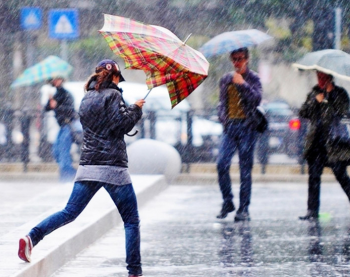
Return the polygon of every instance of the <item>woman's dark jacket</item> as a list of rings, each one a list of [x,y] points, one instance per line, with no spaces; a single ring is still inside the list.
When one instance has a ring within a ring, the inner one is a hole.
[[[329,140],[331,127],[339,122],[343,116],[347,115],[349,110],[349,97],[345,89],[334,85],[334,88],[331,92],[327,93],[323,91],[317,86],[313,87],[312,91],[308,95],[306,100],[299,111],[299,115],[303,118],[309,119],[309,126],[305,141],[304,156],[306,159],[316,151],[322,146],[326,148],[328,160],[328,163],[335,163],[341,161],[350,161],[350,149],[344,149],[343,147],[331,144]],[[320,103],[316,100],[316,95],[320,93],[325,93],[325,100]]]
[[[246,116],[245,126],[255,131],[257,123],[255,119],[255,111],[257,107],[260,103],[262,98],[262,87],[259,76],[253,71],[247,68],[247,72],[242,76],[245,81],[242,85],[235,84],[239,94],[241,100],[243,110]],[[223,125],[225,130],[229,120],[228,115],[228,95],[227,90],[229,85],[232,84],[232,80],[234,72],[229,72],[224,75],[220,80],[219,84],[220,88],[220,92],[218,110],[218,114],[219,120]]]
[[[74,107],[74,100],[72,96],[67,90],[62,87],[58,87],[56,92],[53,97],[53,99],[57,102],[57,106],[52,110],[54,110],[56,119],[60,127],[61,127],[69,123],[75,118],[76,118],[76,113]],[[49,111],[53,109],[50,106],[50,102],[49,100],[47,104],[45,107],[45,111]]]
[[[92,82],[81,103],[79,111],[80,120],[83,127],[84,136],[83,140],[82,151],[80,159],[80,165],[104,165],[128,167],[128,159],[126,149],[126,144],[124,140],[124,135],[131,131],[142,115],[142,109],[134,104],[127,107],[122,97],[122,91],[114,83],[104,84],[104,88],[97,92],[94,88],[94,82]]]

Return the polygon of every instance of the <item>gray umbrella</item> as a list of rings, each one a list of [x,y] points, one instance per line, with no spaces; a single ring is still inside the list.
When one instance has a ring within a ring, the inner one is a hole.
[[[301,59],[292,65],[292,66],[301,70],[317,70],[334,76],[338,78],[350,81],[350,55],[344,51],[332,49],[323,50],[312,52],[307,54]]]

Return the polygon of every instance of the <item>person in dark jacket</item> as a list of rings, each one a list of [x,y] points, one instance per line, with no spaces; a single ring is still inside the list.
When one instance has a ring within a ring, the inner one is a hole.
[[[235,221],[239,221],[250,220],[249,209],[251,195],[253,159],[254,148],[257,138],[256,123],[254,115],[257,107],[260,104],[262,96],[262,86],[259,78],[257,74],[248,68],[249,53],[247,48],[241,48],[230,53],[230,58],[236,71],[225,74],[220,81],[220,101],[218,107],[218,117],[224,129],[217,162],[218,180],[223,199],[222,209],[216,218],[225,218],[228,213],[235,210],[231,185],[230,172],[231,162],[234,154],[238,149],[241,184],[240,189],[240,204],[235,217]]]
[[[81,213],[97,191],[103,186],[108,192],[115,204],[124,222],[126,241],[126,260],[129,277],[142,276],[140,249],[140,242],[139,217],[136,197],[128,170],[128,160],[124,135],[131,131],[136,124],[141,119],[144,100],[137,100],[134,105],[126,106],[122,96],[122,91],[117,84],[124,79],[116,62],[112,60],[107,59],[101,61],[97,66],[95,72],[90,78],[86,85],[87,92],[82,100],[79,113],[84,135],[80,162],[75,179],[74,188],[66,206],[63,210],[48,217],[31,230],[28,235],[20,239],[18,256],[24,261],[30,262],[31,251],[34,246],[47,235],[56,229],[73,221]]]
[[[347,173],[347,165],[350,158],[350,153],[349,149],[339,149],[340,145],[334,145],[329,142],[329,136],[332,124],[336,124],[344,116],[348,114],[349,110],[349,97],[347,91],[343,88],[335,85],[333,81],[333,76],[317,71],[317,75],[318,83],[308,95],[306,100],[299,111],[299,115],[303,118],[308,119],[310,123],[309,129],[305,141],[304,156],[308,164],[308,191],[307,212],[305,216],[298,217],[303,220],[317,219],[319,215],[321,175],[325,166],[330,166],[337,180],[350,200],[350,179]]]
[[[53,146],[53,155],[58,164],[59,168],[59,176],[61,182],[68,182],[73,180],[75,175],[76,171],[72,165],[72,158],[70,152],[73,141],[71,130],[69,124],[73,121],[76,116],[76,113],[74,107],[74,100],[71,94],[67,90],[62,87],[64,80],[63,78],[58,77],[51,80],[50,84],[56,88],[56,93],[50,97],[46,106],[45,107],[45,111],[53,110],[58,124],[60,128],[58,135],[55,142]]]

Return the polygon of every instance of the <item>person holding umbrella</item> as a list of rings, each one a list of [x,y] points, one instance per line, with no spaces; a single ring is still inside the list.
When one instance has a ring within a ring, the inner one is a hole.
[[[234,72],[226,73],[220,80],[220,95],[218,109],[219,120],[223,125],[224,129],[217,162],[218,178],[219,184],[223,199],[222,209],[216,217],[220,219],[226,218],[229,213],[235,210],[231,185],[230,173],[230,168],[233,155],[238,149],[241,184],[240,189],[240,204],[235,217],[235,221],[241,221],[250,220],[249,209],[251,195],[253,159],[255,143],[257,139],[257,132],[255,128],[255,110],[261,101],[262,95],[262,86],[259,78],[257,74],[248,68],[249,56],[249,52],[247,48],[240,48],[230,52],[230,58],[234,68]]]
[[[348,114],[349,110],[349,97],[347,91],[343,88],[335,85],[332,75],[324,73],[320,71],[316,71],[317,79],[317,83],[308,95],[299,112],[300,117],[310,120],[310,127],[305,140],[304,156],[308,164],[308,172],[309,176],[308,181],[308,191],[307,212],[305,216],[300,216],[300,220],[310,220],[317,219],[319,215],[321,175],[325,166],[330,166],[337,180],[350,200],[350,179],[347,173],[347,165],[350,158],[350,150],[344,151],[339,151],[339,145],[332,145],[329,141],[332,124],[339,122],[342,117]]]
[[[77,116],[74,107],[74,100],[72,96],[63,86],[64,78],[62,77],[56,77],[48,81],[52,86],[56,88],[56,93],[50,97],[47,104],[44,108],[45,111],[53,110],[58,124],[60,128],[57,138],[53,146],[53,155],[58,164],[59,168],[59,178],[61,182],[68,182],[73,180],[76,173],[76,169],[72,165],[73,160],[72,159],[70,152],[73,141],[70,125]]]
[[[124,135],[131,131],[142,116],[142,110],[145,100],[141,99],[137,101],[132,105],[126,106],[122,96],[122,91],[118,86],[119,82],[124,81],[117,63],[113,60],[105,59],[98,63],[94,73],[89,79],[85,86],[86,92],[79,109],[80,120],[82,124],[84,136],[80,161],[72,193],[65,208],[45,219],[35,227],[25,236],[19,240],[19,249],[18,254],[21,259],[27,262],[31,262],[31,251],[44,237],[59,228],[75,220],[77,216],[81,213],[98,190],[103,186],[111,197],[117,208],[124,223],[126,243],[126,260],[129,277],[142,276],[140,249],[140,242],[139,217],[136,197],[128,170],[128,160]]]

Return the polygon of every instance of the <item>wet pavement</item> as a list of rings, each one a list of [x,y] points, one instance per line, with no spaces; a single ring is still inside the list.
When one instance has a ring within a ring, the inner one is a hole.
[[[350,276],[350,207],[347,198],[337,183],[322,184],[321,213],[319,222],[305,222],[297,220],[299,215],[304,215],[306,208],[307,185],[299,183],[254,183],[250,212],[252,220],[249,222],[233,223],[234,212],[222,221],[215,218],[220,209],[221,197],[217,185],[207,185],[173,184],[140,209],[141,221],[141,240],[144,277],[173,276],[204,276],[208,277],[227,276],[265,277],[276,276]],[[119,225],[115,227],[95,243],[83,251],[72,260],[50,277],[84,276],[117,277],[126,277],[123,227]],[[235,186],[234,191],[236,196],[238,191]],[[235,205],[238,206],[238,202],[235,198]]]
[[[0,181],[0,216],[1,220],[0,229],[0,277],[47,277],[73,258],[77,254],[121,222],[120,218],[113,202],[104,190],[98,191],[90,203],[75,221],[57,230],[46,237],[44,241],[35,247],[31,263],[25,263],[18,258],[17,254],[19,238],[27,234],[30,229],[49,215],[62,209],[65,205],[72,190],[73,183],[41,182],[26,181],[22,182],[8,182]],[[141,207],[154,196],[166,188],[165,180],[162,175],[137,175],[132,177],[135,192],[138,198]]]
[[[34,217],[38,215],[39,206],[44,210],[52,209],[54,202],[44,203],[40,197],[45,198],[45,194],[51,190],[60,188],[63,185],[57,182],[44,183],[40,182],[33,184],[29,182],[6,182],[0,181],[0,219],[1,217],[0,226],[0,236],[3,235],[12,230],[19,227],[28,222],[33,218],[28,209],[28,203],[36,203],[35,207],[32,207]]]

